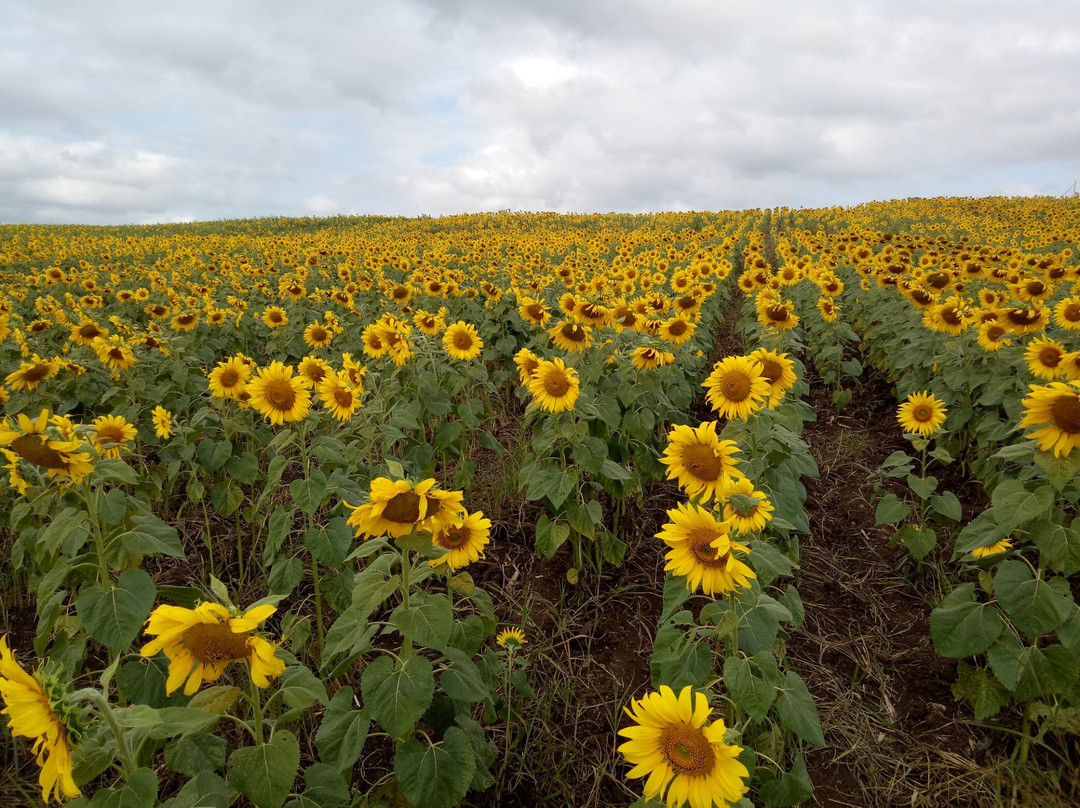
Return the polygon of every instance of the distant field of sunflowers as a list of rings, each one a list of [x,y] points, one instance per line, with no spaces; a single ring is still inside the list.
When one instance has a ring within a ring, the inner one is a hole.
[[[1067,759],[1080,724],[1080,528],[1073,526],[1080,484],[1080,210],[1075,199],[938,199],[877,203],[848,208],[642,215],[487,214],[432,219],[358,218],[242,221],[118,228],[0,225],[0,377],[3,526],[0,536],[0,681],[5,795],[16,805],[316,808],[508,804],[522,711],[546,695],[529,673],[544,640],[527,609],[487,590],[501,540],[560,563],[563,598],[603,588],[631,549],[657,546],[664,572],[646,689],[630,695],[610,741],[623,761],[619,774],[642,805],[793,806],[813,799],[807,752],[827,744],[813,696],[785,650],[807,615],[797,586],[803,540],[811,533],[803,481],[820,473],[802,430],[819,415],[809,403],[812,383],[841,411],[872,374],[895,389],[895,430],[908,441],[876,470],[875,519],[912,558],[903,575],[944,565],[948,584],[927,611],[934,650],[957,664],[954,709],[1009,728],[1017,767],[1046,750]],[[525,532],[498,520],[499,505],[511,499],[532,516]],[[643,532],[641,507],[664,497],[666,523]],[[745,338],[746,352],[726,356],[717,339],[722,330]],[[985,494],[975,502],[947,485],[962,477]]]

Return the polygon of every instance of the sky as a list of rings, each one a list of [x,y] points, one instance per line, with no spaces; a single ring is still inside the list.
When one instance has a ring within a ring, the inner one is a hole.
[[[0,0],[6,42],[0,50],[0,223],[135,224],[281,216],[453,214],[484,211],[635,212],[831,206],[909,197],[1065,194],[1080,176],[1080,9],[1074,0],[1021,3],[992,0],[768,0],[379,0],[175,0],[164,4],[135,0]]]

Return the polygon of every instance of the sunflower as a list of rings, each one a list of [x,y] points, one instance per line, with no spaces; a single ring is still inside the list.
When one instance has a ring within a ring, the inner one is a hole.
[[[1061,327],[1067,330],[1080,330],[1080,296],[1072,295],[1058,302],[1054,308],[1054,320]]]
[[[580,394],[580,384],[576,370],[565,365],[562,359],[557,359],[540,361],[526,385],[528,390],[534,397],[540,408],[547,412],[557,413],[572,410]]]
[[[102,328],[94,321],[88,319],[82,321],[71,330],[70,340],[81,346],[90,347],[96,339],[107,336],[108,332]]]
[[[81,793],[74,782],[72,774],[73,769],[71,736],[81,734],[71,726],[76,716],[70,709],[63,710],[66,720],[62,719],[54,706],[54,701],[61,701],[49,693],[38,676],[32,676],[22,669],[8,646],[6,634],[0,637],[0,697],[6,708],[1,713],[8,716],[11,735],[36,739],[33,748],[40,771],[38,781],[42,789],[42,802],[48,802],[54,795],[60,804],[66,798],[78,797]]]
[[[764,407],[770,394],[770,380],[764,375],[761,363],[750,356],[729,356],[717,362],[702,386],[706,388],[706,398],[710,405],[722,416],[732,419],[747,419],[750,414]]]
[[[176,315],[171,319],[170,326],[173,330],[189,332],[194,330],[197,326],[199,321],[199,312],[188,311]]]
[[[252,373],[252,365],[237,355],[219,363],[209,375],[209,389],[213,397],[227,399],[240,399],[246,388]]]
[[[339,372],[331,371],[319,382],[316,388],[317,394],[320,401],[333,418],[343,423],[351,419],[361,403],[361,390],[357,390],[353,384],[347,371],[343,370]]]
[[[689,340],[692,336],[696,328],[695,324],[689,320],[681,316],[677,316],[662,322],[659,332],[659,336],[674,346],[680,346]]]
[[[311,404],[311,396],[299,376],[293,377],[293,366],[274,361],[269,367],[259,369],[256,377],[248,383],[246,391],[250,396],[249,404],[275,425],[303,420],[308,414]]]
[[[1026,347],[1024,355],[1025,362],[1030,372],[1039,379],[1051,380],[1065,374],[1062,362],[1066,352],[1064,346],[1059,342],[1043,336],[1032,340]]]
[[[155,434],[158,438],[166,439],[172,436],[173,432],[173,428],[172,413],[162,406],[157,405],[152,412],[152,421]]]
[[[631,355],[631,362],[634,367],[640,370],[652,370],[673,363],[675,358],[672,352],[650,347],[642,346],[634,349]]]
[[[133,367],[137,363],[134,353],[123,337],[117,334],[106,338],[99,338],[95,340],[92,346],[101,363],[111,370],[116,371]]]
[[[44,359],[36,354],[33,354],[30,361],[21,363],[19,368],[6,376],[5,384],[16,390],[34,390],[39,383],[55,375],[60,370],[60,364],[56,359],[48,360]]]
[[[130,442],[134,440],[137,435],[137,428],[120,415],[109,415],[96,418],[91,425],[91,438],[94,445],[102,457],[113,459],[118,459],[122,451],[129,449]]]
[[[364,346],[363,350],[366,355],[374,359],[385,355],[389,352],[390,347],[384,336],[384,328],[381,323],[372,323],[365,327],[362,333],[361,338]]]
[[[521,384],[527,387],[534,373],[539,366],[541,361],[532,351],[527,348],[521,348],[514,357],[514,362],[517,367]]]
[[[312,388],[316,388],[332,369],[327,361],[318,357],[310,356],[305,356],[299,363],[297,369],[298,376],[305,387]]]
[[[334,337],[334,332],[329,328],[318,322],[315,322],[308,325],[305,329],[303,336],[305,343],[312,348],[319,348],[328,346],[332,341]]]
[[[85,445],[68,437],[57,439],[48,437],[45,432],[50,421],[49,410],[43,409],[35,421],[23,414],[18,414],[17,427],[9,423],[7,419],[0,421],[0,446],[9,462],[7,466],[14,486],[24,493],[26,484],[18,473],[18,462],[22,460],[46,471],[49,477],[57,477],[78,483],[95,468],[88,452],[80,451]]]
[[[838,313],[835,303],[831,298],[823,297],[817,301],[817,307],[823,320],[830,323],[837,321]]]
[[[481,355],[484,344],[473,324],[459,321],[448,327],[443,337],[443,348],[451,358],[463,361],[470,361]]]
[[[1030,388],[1029,395],[1023,399],[1024,415],[1019,424],[1021,428],[1040,426],[1042,427],[1026,436],[1037,441],[1039,449],[1054,452],[1055,456],[1067,456],[1080,442],[1080,382],[1071,381],[1067,383],[1055,382],[1048,385],[1037,385]]]
[[[947,410],[943,402],[939,400],[933,395],[924,391],[910,394],[905,402],[899,405],[897,413],[897,420],[906,432],[920,435],[925,438],[934,434],[940,427],[946,418]]]
[[[758,321],[764,327],[779,331],[794,329],[799,321],[799,317],[794,314],[794,304],[790,302],[777,301],[759,310]]]
[[[666,478],[675,480],[682,490],[704,503],[722,495],[731,478],[740,478],[744,476],[738,469],[735,455],[741,451],[735,442],[730,440],[720,440],[716,432],[716,422],[706,422],[695,428],[685,425],[675,425],[669,433],[665,453],[660,462],[667,466]]]
[[[351,353],[342,353],[343,372],[347,374],[349,381],[358,394],[362,394],[364,388],[363,383],[366,375],[367,369],[366,365],[361,365],[352,359]]]
[[[444,565],[453,571],[465,566],[484,556],[483,549],[489,542],[491,521],[485,517],[481,511],[465,514],[461,520],[444,526],[433,531],[432,540],[435,546],[445,549],[446,553],[429,561],[430,566],[434,567]]]
[[[797,377],[794,371],[794,362],[784,353],[779,353],[763,348],[759,348],[749,355],[750,359],[756,360],[761,366],[763,375],[769,383],[769,406],[774,407],[783,399],[787,391],[797,382]]]
[[[686,588],[691,591],[700,590],[706,595],[722,594],[750,586],[748,579],[756,577],[753,571],[733,555],[733,550],[749,554],[749,548],[730,540],[731,522],[718,521],[712,513],[692,501],[667,512],[672,522],[666,523],[656,537],[668,544],[665,569],[686,579]]]
[[[705,694],[697,693],[688,685],[677,695],[665,684],[660,689],[632,702],[626,713],[635,723],[619,730],[618,734],[628,739],[618,749],[633,767],[626,776],[633,779],[648,776],[643,790],[646,800],[666,799],[669,808],[688,804],[693,808],[710,808],[714,805],[724,806],[737,802],[747,793],[749,772],[738,757],[743,748],[724,743],[726,727],[722,718],[707,724],[712,713]]]
[[[268,306],[264,311],[261,318],[265,325],[274,329],[286,326],[289,322],[287,314],[285,310],[276,306]]]
[[[445,329],[445,324],[442,318],[429,312],[422,310],[418,310],[413,317],[413,322],[417,329],[423,334],[427,336],[435,336]]]
[[[583,351],[592,344],[591,327],[566,320],[563,320],[547,331],[550,337],[557,347],[564,351],[573,352]]]
[[[1021,308],[1010,308],[999,311],[999,319],[1013,334],[1027,334],[1044,329],[1050,319],[1050,308],[1045,307]]]
[[[763,492],[756,490],[750,480],[743,478],[734,481],[724,493],[725,502],[723,509],[723,516],[740,535],[762,530],[772,518],[773,506]]]
[[[459,519],[464,512],[461,492],[442,491],[434,488],[436,481],[430,478],[414,485],[407,480],[394,481],[382,476],[371,481],[369,493],[369,503],[355,507],[345,503],[353,512],[346,522],[355,529],[355,535],[371,538],[386,535],[397,538],[419,530],[435,531]]]
[[[990,545],[977,548],[971,551],[972,558],[979,559],[1005,553],[1012,548],[1012,543],[1010,539],[1006,538]]]
[[[496,637],[496,641],[499,646],[503,648],[516,649],[524,645],[527,641],[524,632],[518,628],[508,628],[501,631]]]
[[[186,682],[183,693],[191,697],[203,683],[216,681],[232,661],[248,661],[250,680],[259,688],[269,687],[269,679],[279,677],[285,668],[285,661],[275,655],[276,645],[252,633],[258,626],[277,611],[275,606],[265,605],[250,608],[241,616],[235,616],[229,608],[214,602],[204,602],[192,610],[174,605],[160,605],[149,615],[144,632],[155,637],[141,648],[140,655],[149,658],[163,651],[169,660],[166,694],[171,694]]]
[[[551,309],[540,300],[536,300],[529,297],[522,297],[517,310],[522,319],[531,324],[541,326],[545,326],[552,316]]]
[[[995,320],[989,320],[979,325],[977,341],[980,347],[989,352],[995,352],[1011,344],[1011,340],[1003,338],[1009,333],[1007,328],[999,322]]]

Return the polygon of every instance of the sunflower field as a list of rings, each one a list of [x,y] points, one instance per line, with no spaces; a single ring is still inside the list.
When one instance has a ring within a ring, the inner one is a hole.
[[[1,794],[10,805],[308,808],[548,804],[708,806],[1076,804],[1080,722],[1080,450],[1080,209],[1074,199],[931,199],[824,209],[597,216],[507,213],[431,218],[272,219],[132,227],[0,226],[0,451],[3,455],[0,602]]]

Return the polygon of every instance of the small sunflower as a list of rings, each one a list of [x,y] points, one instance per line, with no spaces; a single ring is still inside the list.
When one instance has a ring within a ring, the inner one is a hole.
[[[527,642],[524,632],[519,628],[508,628],[501,631],[496,637],[496,641],[499,646],[503,648],[514,649],[519,648]]]
[[[541,301],[527,297],[523,297],[520,302],[517,310],[522,319],[533,325],[545,326],[552,316],[550,308]]]
[[[332,370],[330,364],[325,360],[321,358],[312,356],[306,356],[298,363],[297,370],[298,376],[303,384],[307,387],[312,389],[317,388],[321,382]]]
[[[152,421],[155,434],[158,438],[166,439],[172,436],[173,432],[173,417],[171,412],[162,406],[157,405],[152,412]]]
[[[221,362],[209,373],[209,389],[213,397],[227,399],[240,399],[245,390],[252,373],[252,366],[239,356],[235,356]]]
[[[459,321],[448,327],[443,337],[443,348],[451,358],[463,361],[470,361],[480,356],[484,345],[474,324]]]
[[[665,684],[658,691],[647,693],[643,698],[632,701],[626,713],[635,723],[619,730],[618,734],[628,739],[618,749],[633,767],[626,775],[633,779],[648,776],[643,791],[646,800],[665,800],[669,808],[688,804],[693,808],[710,808],[714,805],[725,806],[738,802],[748,791],[749,770],[737,759],[743,748],[724,743],[726,727],[722,718],[708,724],[712,712],[705,694],[697,693],[688,685],[677,695]]]
[[[1006,538],[987,546],[976,548],[971,552],[972,558],[981,559],[1005,553],[1011,549],[1013,545],[1010,539]]]
[[[92,347],[97,355],[100,362],[111,370],[116,371],[133,367],[137,361],[130,345],[118,334],[105,338],[100,338],[94,341]]]
[[[797,379],[794,369],[794,362],[784,353],[777,353],[765,348],[760,348],[749,354],[750,358],[760,363],[763,375],[769,383],[769,406],[774,407],[783,399],[789,389],[796,383]]]
[[[428,562],[432,567],[445,566],[451,570],[456,570],[483,557],[483,549],[489,542],[491,521],[485,517],[481,511],[466,513],[461,520],[434,530],[432,534],[433,544],[448,551],[443,555],[432,559]]]
[[[130,448],[130,444],[137,435],[137,428],[120,415],[109,415],[96,418],[91,425],[91,440],[102,457],[113,459],[118,459],[122,452]]]
[[[569,352],[578,352],[583,351],[591,345],[592,341],[591,327],[567,320],[563,320],[547,331],[556,346],[562,350]]]
[[[725,493],[725,501],[723,509],[723,516],[741,536],[753,532],[763,530],[772,519],[773,507],[764,493],[756,489],[749,479],[743,478],[734,481]]]
[[[706,422],[695,428],[685,425],[675,425],[669,433],[665,453],[660,462],[668,467],[666,474],[667,479],[674,479],[682,490],[704,503],[722,495],[731,478],[740,478],[745,475],[738,470],[736,456],[740,451],[736,443],[730,440],[720,440],[716,431],[717,422]]]
[[[1009,332],[1005,326],[995,320],[988,320],[980,325],[978,330],[977,343],[987,352],[996,352],[1011,344],[1011,340],[1005,338]]]
[[[754,571],[733,555],[734,550],[747,555],[749,548],[730,539],[731,522],[717,520],[711,512],[691,501],[667,512],[670,521],[656,536],[671,548],[665,556],[666,561],[665,570],[686,579],[686,588],[691,591],[700,591],[709,596],[726,593],[749,587],[749,579],[756,577]]]
[[[675,357],[672,352],[650,347],[640,346],[631,353],[631,362],[634,367],[640,370],[652,370],[665,366],[674,362]]]
[[[1054,320],[1061,327],[1067,330],[1080,330],[1080,296],[1072,295],[1056,303],[1054,310]]]
[[[350,379],[348,372],[343,370],[339,372],[331,371],[320,381],[316,388],[318,397],[324,408],[338,421],[343,423],[351,419],[361,403],[361,391],[356,389]]]
[[[540,361],[526,385],[540,407],[547,412],[557,413],[572,410],[580,394],[580,384],[576,370],[565,365],[561,358]]]
[[[1023,399],[1024,415],[1019,424],[1021,428],[1036,426],[1042,427],[1026,436],[1037,441],[1040,450],[1054,452],[1055,456],[1068,456],[1073,449],[1080,444],[1080,382],[1054,382],[1048,385],[1037,385],[1030,388],[1029,395]]]
[[[1052,380],[1064,374],[1062,362],[1066,352],[1064,345],[1057,341],[1043,336],[1032,340],[1025,349],[1024,358],[1028,369],[1037,378],[1048,380]]]
[[[305,329],[303,336],[305,343],[312,348],[319,348],[328,346],[333,341],[334,333],[331,329],[319,322],[315,322],[308,325]]]
[[[696,328],[694,323],[682,316],[677,316],[662,322],[659,332],[659,336],[674,346],[680,346],[688,341],[692,336]]]
[[[184,695],[192,696],[203,683],[216,681],[232,661],[247,661],[252,682],[260,688],[268,687],[270,678],[277,678],[286,669],[284,660],[276,656],[274,644],[254,634],[254,630],[277,610],[273,605],[257,606],[236,617],[226,606],[212,602],[205,602],[193,609],[170,605],[160,605],[149,615],[144,633],[156,637],[141,648],[140,655],[150,658],[162,651],[169,660],[166,694],[171,694],[184,683]]]
[[[925,438],[934,434],[942,426],[947,414],[947,409],[943,403],[933,395],[924,391],[910,394],[905,402],[899,405],[897,413],[897,420],[906,432],[920,435]]]
[[[188,311],[175,315],[170,322],[170,327],[174,330],[188,332],[192,331],[197,327],[199,320],[199,312]]]
[[[751,357],[745,356],[729,356],[717,362],[702,386],[706,388],[706,398],[710,405],[724,418],[745,420],[753,413],[765,406],[771,390],[770,380],[764,375],[761,363]]]
[[[539,357],[527,348],[523,348],[516,353],[513,359],[518,370],[521,384],[526,387],[533,376],[541,361]]]
[[[19,368],[6,376],[5,384],[16,390],[33,390],[41,382],[56,375],[60,368],[60,362],[54,359],[46,360],[34,353],[29,361],[20,363]]]
[[[280,328],[288,325],[289,320],[286,311],[280,307],[274,306],[268,306],[264,311],[261,317],[264,324],[273,329]]]
[[[385,535],[396,538],[421,530],[435,531],[459,519],[464,512],[461,492],[449,492],[435,489],[436,481],[430,478],[414,485],[408,480],[391,480],[382,476],[371,481],[369,492],[369,503],[358,506],[345,505],[353,511],[346,523],[355,528],[355,535],[373,538]]]
[[[311,404],[311,396],[300,377],[293,375],[293,367],[279,362],[273,362],[269,367],[259,369],[257,376],[247,384],[246,392],[250,395],[249,404],[275,425],[303,420],[308,414]]]

